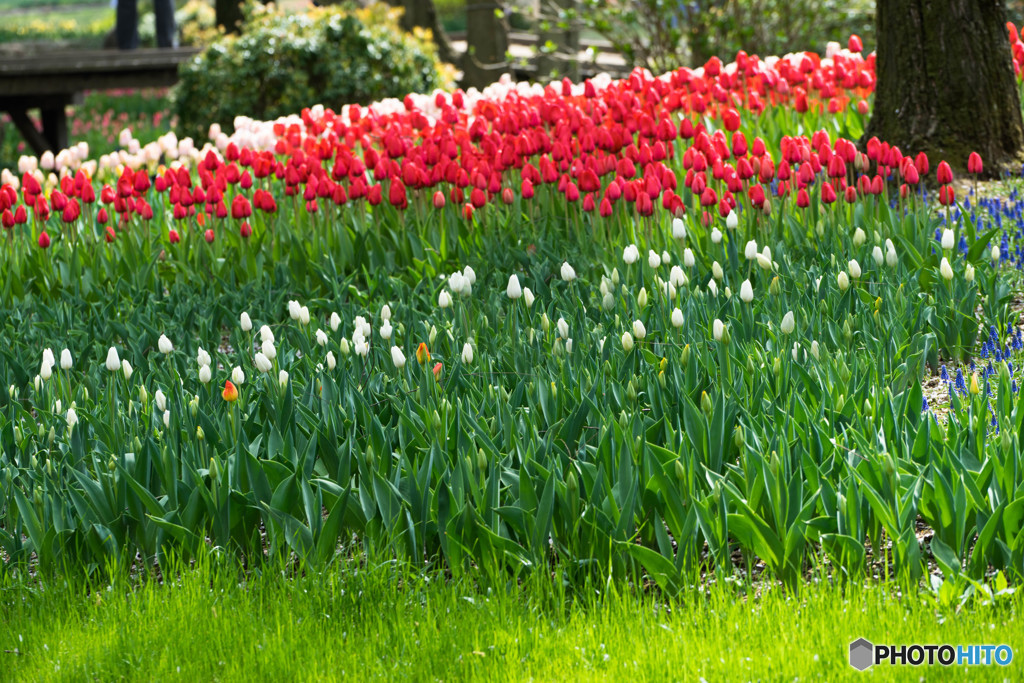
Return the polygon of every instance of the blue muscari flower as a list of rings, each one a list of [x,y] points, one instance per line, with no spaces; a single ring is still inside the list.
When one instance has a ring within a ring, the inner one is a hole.
[[[988,342],[982,342],[981,347],[978,355],[982,358],[986,358],[988,354]]]
[[[991,325],[990,328],[989,333],[990,339],[994,341],[997,337],[997,329],[995,325]]]
[[[976,370],[976,365],[974,359],[972,359],[970,363],[970,370],[973,372],[977,371]]]
[[[922,408],[922,412],[928,411],[929,407],[928,401],[926,397],[924,397],[923,400]]]
[[[1000,349],[996,348],[994,352],[996,362],[1000,362],[1003,360],[1002,353]]]
[[[969,246],[967,242],[966,237],[962,235],[958,243],[958,249],[962,254],[966,254],[969,250]]]
[[[949,376],[947,368],[945,364],[944,363],[941,367],[941,379],[944,381],[949,381]]]
[[[1014,372],[1013,364],[1011,361],[1007,361],[1007,365],[1008,371],[1012,376],[1013,370]]]
[[[941,228],[936,228],[935,233],[935,241],[937,241],[941,242],[942,232]]]

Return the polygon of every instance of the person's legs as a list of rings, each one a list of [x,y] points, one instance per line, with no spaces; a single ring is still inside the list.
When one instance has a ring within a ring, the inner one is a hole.
[[[175,23],[174,13],[175,9],[173,0],[154,0],[154,9],[156,25],[156,34],[157,46],[163,48],[174,47],[178,47],[177,33]]]
[[[116,33],[118,48],[124,50],[130,50],[138,47],[138,15],[137,0],[118,0],[116,14]]]

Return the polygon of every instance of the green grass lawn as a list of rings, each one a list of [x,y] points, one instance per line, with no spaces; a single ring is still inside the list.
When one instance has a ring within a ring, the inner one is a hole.
[[[848,665],[848,643],[861,636],[876,643],[1020,644],[1024,631],[1017,617],[1022,601],[1014,595],[993,606],[972,599],[962,611],[940,609],[928,592],[898,600],[896,588],[860,588],[844,592],[808,583],[796,597],[775,589],[748,600],[739,589],[713,587],[667,603],[655,595],[620,594],[595,587],[574,599],[561,593],[547,577],[530,585],[487,591],[465,583],[448,583],[385,564],[371,570],[337,565],[323,573],[290,579],[270,570],[266,576],[241,580],[233,570],[190,570],[163,587],[151,583],[133,591],[123,582],[88,593],[57,579],[29,589],[11,579],[0,581],[0,654],[5,680],[337,680],[343,678],[405,680],[794,680],[854,680],[864,676]],[[1004,667],[874,667],[871,680],[965,675],[972,680],[1020,680],[1020,663]]]

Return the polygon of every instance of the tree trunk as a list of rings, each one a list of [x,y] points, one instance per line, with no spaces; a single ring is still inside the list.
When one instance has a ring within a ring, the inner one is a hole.
[[[216,0],[215,4],[216,22],[218,26],[223,26],[228,33],[237,33],[243,18],[242,13],[240,0]]]
[[[965,168],[969,153],[977,150],[984,162],[987,174],[996,174],[1000,164],[1014,160],[1024,146],[1024,127],[1006,26],[1006,15],[1001,0],[878,0],[876,5],[877,47],[877,82],[874,111],[864,139],[874,136],[900,147],[904,153],[927,152],[934,168],[940,158],[959,168]]]
[[[400,23],[405,31],[411,32],[413,28],[418,27],[430,30],[441,60],[448,63],[458,65],[459,57],[453,50],[438,16],[433,0],[387,0],[388,4],[405,9]]]
[[[579,64],[580,32],[577,26],[578,20],[575,14],[579,0],[543,0],[541,7],[542,22],[547,22],[549,29],[541,32],[539,39],[540,45],[552,44],[555,51],[551,53],[540,53],[537,59],[537,75],[543,81],[549,79],[553,73],[559,78],[566,77],[575,82],[579,77]],[[567,26],[561,28],[559,13],[564,13]]]
[[[508,43],[506,20],[497,16],[496,11],[503,9],[500,3],[495,0],[476,0],[467,6],[467,51],[463,59],[463,86],[482,88],[491,83],[508,70],[506,55]]]

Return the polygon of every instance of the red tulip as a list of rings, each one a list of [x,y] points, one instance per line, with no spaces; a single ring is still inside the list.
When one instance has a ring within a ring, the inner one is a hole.
[[[243,221],[240,226],[240,234],[243,239],[248,239],[252,234],[252,228],[248,221]]]
[[[116,234],[112,226],[107,226],[105,233],[105,242],[109,243],[113,242],[116,238]]]
[[[953,187],[949,185],[944,185],[940,187],[939,196],[939,201],[942,206],[949,206],[955,202],[955,193]]]
[[[38,244],[41,248],[46,249],[50,246],[51,240],[47,232],[45,230],[41,232],[38,238]]]
[[[945,185],[951,183],[953,179],[953,173],[948,163],[944,160],[939,163],[936,176],[937,182],[941,185]]]
[[[27,223],[28,219],[27,215],[27,211],[24,205],[20,205],[15,209],[14,216],[14,223],[17,225],[22,225]]]
[[[441,190],[436,190],[433,196],[433,205],[435,209],[441,209],[446,205],[446,200],[444,194]]]
[[[859,53],[863,51],[863,46],[861,38],[857,34],[852,34],[848,40],[848,51],[855,53]]]
[[[968,172],[972,174],[981,174],[983,171],[983,163],[980,155],[976,152],[971,152],[968,159],[967,166]]]
[[[177,230],[173,229],[169,229],[169,241],[172,245],[180,242],[180,236]]]
[[[250,217],[252,213],[252,207],[249,200],[244,196],[240,194],[233,198],[231,206],[231,217],[236,220],[244,219]]]
[[[215,237],[212,229],[207,229],[204,233],[204,238],[207,243],[213,243]]]
[[[0,215],[0,224],[6,229],[11,229],[14,227],[15,223],[14,215],[9,208],[3,210],[2,215]]]

